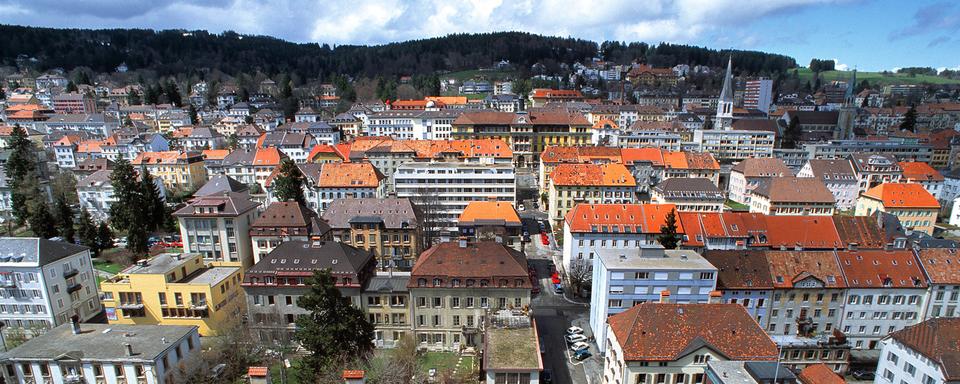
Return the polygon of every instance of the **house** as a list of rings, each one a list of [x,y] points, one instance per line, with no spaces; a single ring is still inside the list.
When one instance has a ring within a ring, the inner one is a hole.
[[[843,211],[848,211],[854,209],[859,193],[857,176],[851,164],[850,160],[846,159],[840,160],[812,159],[807,161],[799,171],[796,177],[807,178],[816,178],[821,180],[822,182],[833,195],[836,202],[836,209]]]
[[[766,330],[771,334],[796,335],[804,337],[830,332],[841,323],[844,309],[844,296],[848,285],[843,276],[843,272],[833,251],[795,251],[765,251],[764,253],[774,285]]]
[[[608,249],[599,251],[592,268],[590,308],[590,327],[596,340],[607,340],[607,318],[639,304],[659,301],[662,295],[668,295],[671,301],[681,304],[709,303],[711,293],[716,289],[717,269],[697,253],[689,250],[664,250],[662,246],[656,245],[646,247],[621,250]],[[600,353],[605,353],[606,343],[598,343]],[[568,275],[579,275],[585,272],[568,271]]]
[[[221,194],[195,197],[188,201],[186,205],[172,214],[178,220],[184,252],[202,253],[204,262],[213,262],[219,266],[234,266],[247,268],[253,265],[254,258],[249,235],[250,226],[257,216],[256,208],[260,205],[250,200],[247,193],[225,192]]]
[[[196,327],[186,326],[163,326],[117,325],[86,323],[70,325],[62,325],[1,355],[9,367],[2,372],[3,379],[13,383],[28,383],[43,382],[60,383],[83,382],[108,384],[176,382],[179,378],[177,366],[193,358],[200,353],[200,338]]]
[[[941,317],[960,317],[960,300],[960,263],[958,263],[957,250],[952,248],[925,248],[916,251],[920,266],[923,270],[930,288],[926,298],[927,304],[921,316],[922,320]]]
[[[520,252],[493,241],[470,242],[466,240],[436,244],[421,255],[413,268],[408,286],[413,304],[414,334],[420,346],[429,350],[457,350],[464,346],[478,348],[484,344],[483,322],[489,311],[506,310],[526,310],[530,303],[531,281],[529,277],[526,257]]]
[[[246,124],[237,128],[235,133],[237,140],[237,147],[244,149],[254,149],[257,145],[258,140],[264,133],[254,125],[250,124]]]
[[[167,189],[176,192],[184,192],[193,190],[200,187],[208,179],[201,152],[161,151],[163,152],[142,152],[130,163],[137,168],[143,167],[153,175],[162,181]]]
[[[225,147],[226,141],[224,137],[218,132],[208,127],[197,127],[192,129],[188,136],[178,140],[183,149],[189,151],[217,150]]]
[[[774,288],[773,281],[764,252],[760,250],[709,250],[702,253],[702,257],[717,269],[716,288],[721,293],[721,302],[742,305],[752,317],[762,326],[768,323],[768,316]]]
[[[111,170],[99,170],[81,179],[77,183],[77,192],[81,209],[86,210],[95,221],[104,221],[110,218],[110,208],[117,200],[111,180]],[[160,179],[152,179],[159,192],[162,199],[166,200],[166,192],[163,183]]]
[[[280,201],[269,204],[250,226],[250,236],[255,264],[282,242],[294,240],[301,241],[330,241],[330,226],[313,211],[301,204],[294,201]]]
[[[304,188],[304,195],[309,208],[322,213],[335,199],[350,198],[381,198],[385,196],[383,183],[384,177],[373,165],[367,162],[352,163],[297,164],[299,168],[305,177]],[[267,181],[266,188],[268,195],[268,201],[276,201],[273,191],[272,182],[278,174],[278,167]]]
[[[272,148],[277,148],[293,161],[299,164],[306,162],[307,156],[314,143],[312,136],[306,133],[295,133],[281,130],[277,131],[264,133],[258,141],[257,147],[261,149]]]
[[[944,176],[938,171],[931,167],[928,163],[912,161],[910,162],[898,162],[902,172],[902,176],[901,181],[909,183],[919,183],[932,195],[939,200],[941,199],[941,194],[944,188],[945,180]]]
[[[297,305],[299,297],[304,295],[311,289],[305,282],[314,275],[315,270],[326,269],[330,271],[341,294],[349,299],[354,306],[360,308],[361,293],[375,272],[375,263],[372,253],[339,242],[323,241],[288,241],[282,243],[245,272],[242,285],[246,295],[248,315],[248,325],[256,340],[263,344],[288,343],[293,341],[296,317],[307,314],[306,310]]]
[[[930,384],[944,384],[960,381],[960,374],[956,363],[960,358],[955,342],[960,338],[960,318],[937,318],[928,320],[892,333],[882,339],[880,347],[881,351],[876,373],[876,382],[883,380],[894,383],[904,382]]]
[[[604,361],[601,382],[605,384],[672,383],[703,383],[708,361],[777,361],[778,351],[774,343],[741,306],[732,304],[701,304],[645,303],[633,307],[608,319],[609,329],[607,335]]]
[[[70,169],[75,168],[77,163],[76,154],[78,144],[81,140],[78,135],[65,135],[53,144],[54,154],[57,165],[61,168]]]
[[[295,122],[284,125],[280,130],[291,133],[307,134],[312,141],[312,144],[318,144],[335,145],[339,143],[340,139],[340,132],[335,130],[333,126],[323,121],[315,122]]]
[[[666,222],[666,216],[675,211],[676,207],[669,204],[577,204],[565,217],[563,227],[563,257],[561,267],[565,272],[580,264],[592,268],[595,256],[602,250],[615,250],[624,251],[659,244],[657,239],[661,228]],[[678,233],[684,233],[682,222],[677,221]]]
[[[802,384],[846,384],[847,382],[844,378],[836,373],[835,370],[824,363],[819,363],[817,364],[809,365],[799,371],[798,378]]]
[[[876,349],[878,341],[885,335],[919,322],[926,305],[925,301],[928,285],[924,274],[912,250],[849,250],[837,252],[839,264],[847,284],[846,304],[843,308],[843,332],[856,349]]]
[[[458,218],[458,225],[460,236],[477,240],[493,240],[522,251],[521,237],[523,226],[519,214],[512,203],[493,200],[488,201],[473,201],[469,203]]]
[[[871,216],[878,212],[884,212],[889,213],[897,217],[902,225],[907,229],[923,232],[931,236],[940,208],[939,202],[921,185],[914,183],[886,183],[875,186],[861,195],[857,203],[856,216]]]
[[[212,178],[192,195],[196,197],[201,196],[220,195],[226,192],[230,192],[242,194],[248,193],[249,189],[247,185],[240,182],[228,176],[222,175],[217,175]]]
[[[729,199],[735,202],[747,205],[750,205],[751,192],[758,187],[761,183],[774,177],[792,176],[793,172],[787,167],[781,159],[773,158],[747,158],[738,163],[731,169],[728,187]]]
[[[375,276],[371,277],[361,294],[360,303],[364,312],[368,317],[369,322],[375,326],[374,339],[374,345],[378,348],[394,348],[406,337],[411,334],[413,330],[411,312],[412,305],[407,285],[410,278],[410,272],[390,271],[384,272],[377,272]]]
[[[216,266],[204,262],[201,253],[165,253],[140,261],[101,283],[107,317],[110,324],[167,326],[172,325],[197,327],[202,336],[214,336],[232,321],[245,312],[245,302],[240,284],[242,271],[239,267]]]
[[[578,204],[622,204],[634,202],[634,192],[636,188],[636,181],[630,172],[622,164],[612,163],[604,164],[560,164],[551,173],[549,178],[548,199],[548,210],[550,221],[559,224],[569,210]]]
[[[861,194],[881,184],[888,183],[899,183],[902,177],[902,170],[899,165],[894,156],[881,154],[856,153],[849,156],[852,165],[858,180],[858,194]]]
[[[835,206],[835,201],[832,193],[818,178],[801,178],[789,176],[790,177],[773,177],[761,183],[756,189],[752,190],[750,199],[750,212],[771,215],[833,216]]]
[[[514,383],[539,383],[543,364],[544,351],[540,349],[540,338],[537,327],[532,315],[507,311],[500,311],[488,316],[484,329],[483,358],[481,366],[485,384]]]
[[[87,247],[58,241],[25,237],[2,237],[0,243],[0,284],[4,289],[4,295],[0,299],[0,319],[5,325],[3,332],[22,331],[27,334],[34,332],[41,333],[45,330],[69,323],[71,318],[75,316],[81,321],[87,321],[97,316],[101,311],[96,275],[92,266],[91,253]]]
[[[403,270],[410,270],[420,253],[422,241],[422,214],[419,209],[413,205],[409,198],[345,198],[333,200],[323,213],[322,218],[331,228],[332,237],[334,241],[342,242],[373,253],[378,267],[382,269],[393,267]]]
[[[721,190],[707,178],[671,178],[662,181],[652,190],[651,201],[658,204],[672,204],[681,212],[722,212],[726,198]]]

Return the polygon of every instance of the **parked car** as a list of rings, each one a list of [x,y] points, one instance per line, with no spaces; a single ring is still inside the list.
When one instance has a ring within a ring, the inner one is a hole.
[[[582,350],[576,351],[573,356],[575,360],[581,361],[586,359],[592,356],[588,349],[584,349]]]
[[[560,284],[556,284],[554,288],[554,289],[555,294],[561,295],[564,293],[564,289],[563,288]]]
[[[572,326],[568,328],[567,327],[566,334],[568,335],[581,334],[585,331],[581,328],[576,326]]]
[[[853,372],[852,376],[857,379],[859,380],[863,380],[867,381],[876,379],[875,378],[875,374],[873,371],[857,370]]]
[[[519,210],[521,211],[525,211],[525,205],[523,204],[519,204]]]
[[[570,347],[571,351],[575,352],[583,350],[588,350],[589,348],[589,344],[581,341],[582,342],[577,342],[571,345]]]
[[[544,384],[552,384],[552,371],[549,369],[544,369],[541,375],[540,376],[540,382]]]
[[[570,334],[566,336],[565,335],[565,339],[568,344],[573,344],[579,342],[585,342],[588,338],[582,334]]]

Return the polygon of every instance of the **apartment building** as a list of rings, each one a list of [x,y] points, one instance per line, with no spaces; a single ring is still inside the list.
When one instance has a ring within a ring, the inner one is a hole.
[[[921,316],[922,320],[941,317],[960,317],[960,268],[960,264],[956,249],[948,248],[925,248],[916,251],[919,264],[926,276],[930,288],[926,298],[927,304]]]
[[[385,196],[384,175],[371,164],[367,162],[350,163],[299,164],[298,166],[305,177],[303,188],[307,204],[309,208],[321,213],[336,199],[353,198],[381,198]],[[278,175],[279,167],[267,182],[266,187],[268,195],[268,201],[276,201],[273,192],[272,180]]]
[[[422,248],[422,215],[419,209],[413,205],[409,198],[346,198],[334,200],[323,213],[322,219],[330,227],[333,240],[372,252],[380,269],[395,268],[407,271],[413,266]]]
[[[850,155],[849,158],[853,167],[858,180],[858,194],[861,194],[881,184],[890,183],[897,183],[901,181],[902,175],[902,171],[895,157],[891,155],[859,153]]]
[[[792,177],[774,177],[764,182],[751,192],[750,204],[750,212],[771,215],[831,216],[833,215],[835,208],[835,201],[832,193],[818,178],[800,178]]]
[[[162,151],[164,152],[142,152],[130,163],[136,168],[144,168],[157,178],[163,181],[166,189],[173,191],[190,191],[198,188],[208,180],[202,154],[198,152]]]
[[[374,336],[374,345],[378,348],[393,348],[405,337],[412,334],[413,328],[409,287],[407,285],[410,279],[410,272],[388,271],[390,272],[377,272],[375,276],[372,276],[361,294],[360,304],[368,319],[375,327]]]
[[[748,158],[736,164],[730,171],[730,177],[728,185],[728,196],[730,200],[741,204],[750,205],[750,199],[752,195],[752,191],[758,187],[763,183],[775,177],[793,176],[793,172],[784,163],[781,159],[775,158]]]
[[[458,219],[458,225],[460,236],[477,240],[494,240],[513,248],[522,251],[522,239],[523,225],[518,211],[511,203],[492,200],[490,201],[476,201],[469,203]]]
[[[211,336],[216,334],[245,311],[245,302],[240,284],[242,271],[240,267],[217,267],[204,262],[201,253],[172,254],[165,253],[138,262],[101,283],[104,305],[110,324],[141,325],[173,325],[198,327],[199,333],[204,336]]]
[[[769,267],[763,250],[709,250],[702,253],[702,257],[717,269],[716,289],[720,292],[722,303],[740,304],[762,327],[768,323],[768,315],[774,289],[773,279],[769,272]]]
[[[912,162],[898,162],[902,172],[902,176],[901,181],[909,183],[916,183],[920,184],[932,195],[939,200],[944,189],[945,179],[943,175],[938,171],[931,167],[928,163],[911,161]]]
[[[68,93],[62,93],[52,97],[52,106],[54,111],[59,114],[89,114],[96,113],[96,101],[91,97],[85,94],[77,92],[72,92]]]
[[[938,318],[928,320],[892,333],[882,339],[879,347],[881,351],[876,372],[876,382],[938,384],[952,383],[960,380],[960,374],[956,365],[952,363],[958,358],[955,346],[960,334],[960,318]]]
[[[549,176],[558,165],[563,164],[593,164],[616,163],[623,163],[623,161],[620,148],[616,148],[600,146],[549,146],[540,153],[538,170],[539,174],[539,188],[542,192],[548,189]]]
[[[765,326],[769,334],[797,335],[806,337],[832,331],[841,322],[847,284],[834,252],[830,251],[766,251],[764,255],[769,266],[769,271],[774,281],[773,299],[769,302],[770,308],[769,323]]]
[[[460,115],[452,124],[451,137],[466,139],[494,138],[503,140],[509,144],[515,163],[518,167],[529,167],[535,164],[540,153],[549,145],[573,146],[590,144],[592,136],[591,129],[592,124],[585,118],[583,114],[561,110],[542,110],[538,111],[503,112],[489,111],[466,112]]]
[[[249,234],[251,241],[254,260],[254,264],[284,241],[294,241],[330,240],[330,226],[323,220],[318,217],[316,213],[299,203],[292,201],[271,203],[251,224]]]
[[[878,212],[883,212],[891,214],[897,217],[903,227],[910,230],[919,231],[932,235],[939,212],[940,206],[939,202],[919,184],[913,183],[885,183],[872,188],[861,195],[857,202],[856,216],[871,216]]]
[[[850,160],[846,159],[834,159],[830,160],[822,159],[811,159],[806,162],[799,171],[796,177],[807,178],[817,178],[822,182],[833,195],[836,202],[835,206],[837,210],[846,211],[854,210],[859,194],[857,175],[852,167]]]
[[[633,249],[659,244],[657,238],[668,214],[677,208],[669,204],[578,204],[565,216],[563,226],[563,248],[562,269],[568,271],[573,265],[582,263],[592,268],[596,255],[603,250],[627,251]],[[678,221],[678,233],[685,233],[682,224]]]
[[[257,209],[259,203],[251,201],[246,193],[226,192],[219,194],[194,197],[183,207],[172,214],[178,221],[185,253],[201,253],[204,261],[220,266],[231,266],[248,268],[254,264],[254,257],[250,237],[250,225],[258,216]]]
[[[708,152],[714,155],[719,162],[731,163],[753,157],[761,158],[772,157],[775,140],[775,133],[767,131],[733,130],[699,130],[694,131],[693,141],[700,152]]]
[[[635,202],[636,181],[631,173],[622,164],[612,163],[604,164],[560,164],[551,172],[548,191],[548,207],[549,219],[553,222],[559,224],[570,210],[577,204],[626,204]]]
[[[652,190],[651,201],[658,204],[671,204],[676,206],[678,212],[722,212],[726,198],[721,190],[707,178],[671,178],[662,181]]]

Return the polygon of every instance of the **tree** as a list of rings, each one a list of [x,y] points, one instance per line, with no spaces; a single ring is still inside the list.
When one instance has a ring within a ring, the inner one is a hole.
[[[671,210],[667,215],[665,219],[665,224],[660,229],[661,234],[658,238],[658,240],[665,249],[676,249],[680,239],[677,230],[677,226],[675,210]]]
[[[297,165],[291,160],[285,158],[281,163],[277,177],[273,180],[274,191],[274,195],[277,201],[295,201],[305,205],[305,199],[303,191],[304,176]]]
[[[228,149],[233,150],[237,149],[239,145],[238,142],[238,137],[236,133],[231,133],[227,138],[226,142],[226,146]]]
[[[915,106],[911,106],[909,110],[905,113],[902,121],[899,127],[901,131],[902,130],[906,130],[911,132],[915,132],[916,130],[917,114]]]
[[[169,103],[170,103],[177,107],[181,106],[182,100],[179,90],[176,84],[173,80],[168,80],[163,88],[163,93]]]
[[[152,231],[163,228],[166,223],[169,213],[163,197],[155,180],[146,168],[141,168],[140,173],[140,192],[143,205],[141,207],[146,218],[146,224],[148,229]]]
[[[96,230],[96,242],[98,249],[103,250],[110,249],[115,247],[113,240],[113,234],[106,222],[101,222]]]
[[[800,142],[802,138],[802,131],[799,125],[799,120],[797,116],[791,116],[787,127],[784,133],[784,136],[781,145],[782,148],[792,149],[797,147]]]
[[[66,87],[65,92],[69,93],[78,92],[78,88],[76,84],[72,81],[68,81],[68,83]]]
[[[49,238],[57,236],[58,232],[55,222],[55,218],[51,214],[45,202],[37,202],[32,210],[31,208],[31,215],[29,219],[29,226],[34,235],[43,238]]]
[[[137,179],[136,172],[130,163],[121,157],[116,163],[110,177],[115,196],[117,201],[111,205],[110,210],[111,225],[117,229],[127,229],[127,249],[140,255],[144,255],[148,250],[147,240],[148,236],[147,231],[151,223],[151,217],[143,212],[144,208],[149,206],[143,195],[143,189]]]
[[[128,103],[131,105],[141,105],[143,101],[140,92],[134,89],[131,89],[128,95]]]
[[[60,236],[68,242],[73,244],[75,239],[74,218],[74,213],[67,200],[67,197],[63,194],[58,194],[55,203],[55,210],[56,226]]]
[[[192,124],[200,124],[200,122],[197,109],[196,108],[193,104],[190,104],[189,109],[189,114],[191,121]]]
[[[38,181],[35,176],[37,156],[35,145],[28,139],[26,131],[17,123],[12,130],[8,145],[11,152],[5,165],[5,171],[11,191],[11,199],[13,213],[19,224],[24,224],[30,214],[29,209],[30,201],[37,196],[36,191],[24,187],[25,180],[34,184]]]
[[[585,289],[589,290],[592,282],[592,265],[587,260],[579,259],[574,259],[570,264],[570,266],[566,272],[567,277],[570,284],[574,291],[578,294]]]
[[[513,81],[512,90],[520,99],[521,107],[522,109],[524,105],[529,93],[532,90],[530,81],[527,79],[520,79]]]
[[[296,319],[295,339],[310,353],[303,359],[303,368],[301,372],[301,382],[316,382],[317,375],[342,359],[349,359],[353,358],[366,359],[373,351],[374,326],[368,322],[365,313],[353,305],[350,297],[344,297],[336,286],[329,270],[315,270],[313,276],[307,280],[308,292],[299,299],[297,304],[309,313]]]
[[[0,100],[5,100],[6,98],[6,94],[4,89],[2,88],[4,87],[0,87]]]
[[[97,227],[94,223],[90,215],[86,209],[82,209],[79,220],[77,234],[79,238],[80,244],[89,247],[95,258],[98,257],[102,248],[99,245]]]

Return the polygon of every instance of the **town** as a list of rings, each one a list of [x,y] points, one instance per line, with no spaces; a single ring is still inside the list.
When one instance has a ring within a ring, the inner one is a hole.
[[[912,67],[889,73],[837,69],[834,59],[799,63],[789,57],[752,51],[605,43],[590,54],[573,59],[495,57],[468,68],[367,76],[351,72],[316,76],[259,65],[236,71],[151,65],[135,57],[64,64],[47,55],[0,50],[0,383],[227,383],[714,384],[951,383],[960,380],[960,254],[960,73]],[[200,36],[165,32],[182,46]],[[227,33],[207,36],[215,42],[241,40]],[[26,32],[7,25],[1,40]]]

